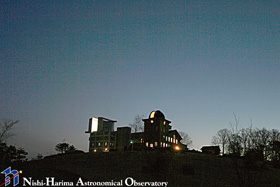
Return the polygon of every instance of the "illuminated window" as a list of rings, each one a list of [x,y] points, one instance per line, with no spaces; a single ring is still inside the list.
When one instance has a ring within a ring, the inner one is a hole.
[[[174,143],[176,143],[176,139],[174,137],[173,142]]]
[[[98,144],[99,148],[101,145],[100,141]]]
[[[168,137],[166,135],[166,141],[168,141]]]
[[[153,148],[153,144],[151,142],[150,147]]]
[[[160,144],[160,147],[164,146],[163,145],[162,141]]]
[[[140,142],[143,143],[143,140],[142,137]]]
[[[147,143],[146,141],[146,147],[150,146],[149,145],[148,141]]]
[[[98,119],[96,118],[91,118],[91,132],[96,132],[98,129]]]
[[[166,122],[165,120],[163,124],[164,124],[165,126]]]
[[[150,114],[150,118],[154,118],[155,114],[155,111],[154,111]]]
[[[108,144],[108,142],[106,142],[105,141],[104,146],[107,146]]]
[[[163,147],[165,147],[165,145],[167,144],[163,143]]]
[[[173,143],[173,138],[170,138],[170,142]]]
[[[168,142],[170,142],[170,137],[168,137]]]
[[[155,147],[159,146],[158,145],[157,141],[156,143],[155,141]]]
[[[178,144],[178,140],[176,138],[176,144]]]

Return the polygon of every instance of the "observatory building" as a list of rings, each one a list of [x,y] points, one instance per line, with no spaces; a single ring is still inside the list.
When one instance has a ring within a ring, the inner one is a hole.
[[[164,115],[161,111],[157,110],[158,111],[152,111],[147,119],[141,119],[144,123],[144,132],[131,133],[131,127],[118,127],[116,132],[114,129],[114,124],[118,121],[108,119],[103,117],[93,118],[95,117],[89,119],[89,127],[86,133],[90,133],[89,142],[89,152],[106,152],[113,151],[136,150],[159,149],[163,149],[175,146],[181,145],[180,140],[182,139],[177,130],[171,130],[171,121],[167,120]]]

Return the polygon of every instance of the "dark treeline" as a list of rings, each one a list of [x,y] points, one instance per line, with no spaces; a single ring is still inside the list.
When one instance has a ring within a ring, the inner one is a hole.
[[[253,160],[262,161],[272,161],[279,164],[280,156],[280,133],[278,129],[267,130],[266,128],[259,129],[257,128],[252,128],[252,121],[250,127],[246,128],[242,128],[239,124],[239,120],[235,117],[235,122],[230,124],[231,128],[229,129],[220,129],[212,139],[212,144],[221,146],[222,154],[225,154],[238,157],[243,156]]]

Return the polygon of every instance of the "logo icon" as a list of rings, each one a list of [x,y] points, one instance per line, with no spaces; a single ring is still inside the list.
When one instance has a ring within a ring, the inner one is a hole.
[[[16,170],[12,170],[11,172],[11,167],[9,167],[0,173],[5,174],[5,182],[1,184],[0,185],[1,187],[4,183],[6,187],[8,185],[9,185],[12,179],[13,179],[13,186],[15,186],[19,184],[19,172]]]

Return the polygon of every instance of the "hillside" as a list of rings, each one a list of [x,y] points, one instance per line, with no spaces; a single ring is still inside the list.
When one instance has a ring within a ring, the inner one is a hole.
[[[168,186],[237,186],[241,185],[248,186],[280,186],[280,170],[275,169],[267,165],[250,165],[246,164],[245,160],[228,158],[197,153],[171,153],[149,152],[111,152],[109,153],[99,153],[93,154],[83,153],[53,156],[37,161],[30,161],[14,167],[23,171],[22,176],[31,177],[34,179],[43,179],[46,177],[55,177],[55,180],[76,181],[81,177],[85,181],[90,181],[94,182],[101,181],[119,181],[131,177],[135,180],[141,182],[155,181],[168,182]]]

